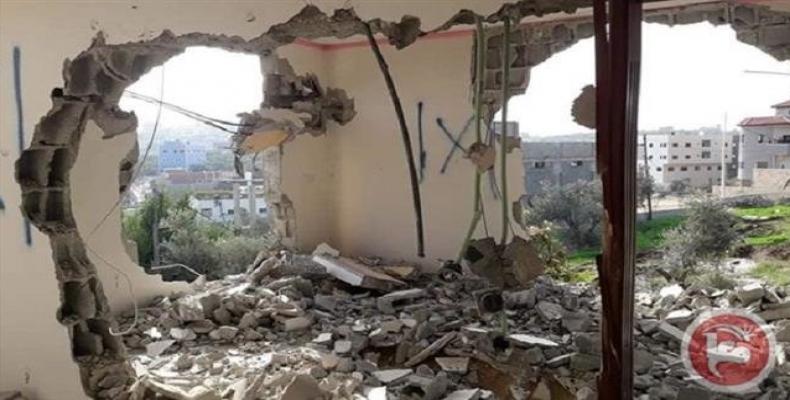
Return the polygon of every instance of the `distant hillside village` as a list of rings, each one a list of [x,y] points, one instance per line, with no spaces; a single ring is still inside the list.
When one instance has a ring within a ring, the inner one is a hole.
[[[640,133],[638,163],[641,173],[647,172],[659,190],[669,192],[694,189],[710,190],[721,187],[723,178],[727,192],[767,193],[790,190],[790,100],[772,106],[775,111],[775,115],[746,118],[737,125],[739,129],[722,132],[721,128],[703,128],[696,130],[679,130],[668,128]],[[262,172],[254,170],[240,179],[233,168],[233,157],[229,150],[204,145],[198,140],[167,139],[155,151],[155,168],[148,167],[148,179],[142,179],[134,192],[136,200],[127,201],[126,206],[131,207],[157,190],[188,196],[191,207],[210,220],[223,223],[239,223],[244,215],[266,216],[267,208],[263,195]],[[578,134],[546,138],[520,138],[524,165],[524,192],[529,196],[541,193],[549,184],[562,186],[581,181],[591,181],[596,178],[595,139],[594,134]],[[508,136],[519,138],[519,125],[512,121],[508,126]],[[494,123],[494,131],[501,132],[500,123]]]
[[[719,128],[704,128],[697,130],[677,130],[670,128],[640,133],[639,144],[638,164],[643,174],[645,169],[659,189],[670,191],[675,188],[711,189],[722,184],[722,178],[729,192],[767,193],[781,191],[790,191],[790,100],[771,106],[775,111],[775,115],[746,118],[737,125],[741,129],[724,132]],[[522,141],[524,168],[524,185],[527,195],[539,194],[547,185],[565,185],[580,181],[590,181],[596,177],[595,148],[594,134],[580,134],[548,139],[527,138]],[[508,126],[508,132],[518,131],[518,126]],[[497,124],[496,131],[502,131]]]

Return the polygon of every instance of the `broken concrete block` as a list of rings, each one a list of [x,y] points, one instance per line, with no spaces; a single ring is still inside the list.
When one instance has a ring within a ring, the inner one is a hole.
[[[162,354],[171,346],[177,341],[173,340],[162,340],[164,341],[153,342],[146,345],[146,352],[148,356],[152,357],[156,357]]]
[[[453,340],[456,338],[457,332],[449,332],[409,359],[404,365],[408,367],[412,367],[422,362],[442,349]]]
[[[390,291],[397,287],[406,285],[405,283],[386,274],[375,271],[368,267],[354,260],[343,257],[334,258],[320,255],[318,256],[313,256],[313,261],[324,267],[329,274],[344,282],[348,283],[354,286],[385,291]]]
[[[527,334],[512,334],[507,336],[510,342],[525,347],[539,346],[544,347],[556,347],[559,345],[557,343],[550,340],[535,336]]]
[[[386,386],[381,386],[379,387],[371,388],[367,395],[367,400],[388,400],[387,391],[387,390]]]
[[[239,330],[238,328],[231,326],[220,326],[220,327],[209,333],[209,337],[215,340],[232,340],[237,334]]]
[[[685,327],[689,323],[693,320],[694,314],[691,310],[685,309],[681,309],[677,310],[674,310],[668,313],[664,319],[665,322],[673,326]]]
[[[783,307],[773,307],[765,310],[757,314],[759,317],[768,322],[785,319],[790,319],[790,303],[785,303],[780,305]]]
[[[194,340],[198,337],[193,330],[186,328],[185,329],[179,328],[172,328],[169,333],[170,337],[178,341],[189,341]]]
[[[313,256],[320,256],[339,257],[341,253],[327,244],[323,242],[316,246],[316,247],[312,253]]]
[[[374,371],[372,374],[378,381],[386,385],[395,384],[404,380],[413,373],[412,369],[390,369],[388,370],[384,370]]]
[[[348,340],[339,340],[334,343],[334,347],[333,351],[337,354],[344,355],[350,353],[352,349],[352,342]]]
[[[307,329],[312,325],[313,321],[311,318],[303,317],[298,317],[292,318],[283,321],[284,331],[288,332]]]
[[[558,320],[562,318],[564,313],[564,310],[562,306],[558,304],[545,301],[540,301],[536,306],[537,314],[542,318],[547,321],[551,321]]]
[[[752,283],[747,285],[737,288],[735,292],[739,300],[745,305],[751,304],[751,303],[761,299],[765,295],[765,291],[761,283]]]
[[[452,392],[445,397],[444,400],[476,400],[480,399],[481,389],[465,389],[463,390],[459,390]]]
[[[392,292],[378,298],[376,303],[378,308],[381,312],[391,314],[395,313],[395,306],[401,303],[424,297],[426,293],[425,289],[416,288],[414,289],[410,289]]]
[[[327,395],[319,386],[318,382],[311,375],[296,375],[293,379],[286,387],[285,390],[279,400],[296,400],[319,399],[324,399]]]
[[[545,268],[544,264],[533,245],[523,238],[516,236],[512,240],[506,247],[502,254],[502,258],[510,262],[510,269],[517,282],[523,285],[527,285],[539,276],[543,274]],[[512,286],[512,282],[507,286]]]
[[[578,353],[574,353],[570,359],[570,367],[572,370],[585,372],[596,371],[600,368],[601,364],[601,359],[598,355]]]
[[[326,345],[332,342],[333,338],[333,336],[331,332],[324,332],[319,334],[316,338],[314,338],[312,342],[318,344]]]
[[[469,357],[436,357],[435,360],[440,367],[445,371],[449,373],[454,373],[463,375],[468,373]]]

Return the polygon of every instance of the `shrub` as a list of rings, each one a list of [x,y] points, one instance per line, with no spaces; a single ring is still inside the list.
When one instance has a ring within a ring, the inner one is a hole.
[[[724,204],[709,196],[693,198],[688,204],[687,217],[681,225],[666,232],[664,236],[663,250],[665,263],[681,281],[685,281],[688,275],[696,273],[696,266],[703,261],[709,261],[716,265],[725,257],[739,240],[739,235],[735,226],[737,221],[735,216],[728,212]]]
[[[573,249],[596,247],[600,246],[600,235],[602,215],[602,195],[600,182],[596,181],[586,182],[581,181],[573,184],[562,186],[551,185],[545,186],[542,193],[534,196],[530,200],[529,205],[525,210],[524,218],[525,224],[532,226],[542,226],[547,222],[556,227],[560,237],[567,246]]]

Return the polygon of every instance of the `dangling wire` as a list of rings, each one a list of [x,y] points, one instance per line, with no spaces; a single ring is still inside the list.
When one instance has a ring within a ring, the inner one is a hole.
[[[158,130],[162,112],[163,104],[162,100],[164,95],[165,77],[165,66],[163,65],[161,70],[160,89],[160,97],[156,117],[151,136],[147,145],[141,162],[138,163],[138,167],[134,169],[128,185],[124,191],[120,194],[118,199],[102,218],[100,220],[94,228],[92,228],[87,237],[90,238],[107,220],[112,213],[118,208],[125,196],[131,188],[133,183],[137,178],[143,166],[147,160]]]

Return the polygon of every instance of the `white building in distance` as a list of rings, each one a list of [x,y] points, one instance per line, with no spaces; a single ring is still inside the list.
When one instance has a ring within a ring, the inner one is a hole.
[[[667,187],[675,183],[682,183],[688,186],[698,188],[708,188],[721,183],[722,169],[722,151],[727,178],[735,177],[738,141],[738,135],[731,133],[726,134],[723,141],[720,129],[704,129],[697,131],[677,131],[670,128],[663,128],[656,132],[640,134],[638,161],[640,168],[644,168],[645,162],[644,152],[646,147],[649,172],[657,185]]]
[[[759,169],[790,170],[790,100],[772,106],[775,110],[775,115],[745,118],[739,125],[741,129],[738,174],[738,179],[745,184],[751,184],[755,176],[755,170]]]

